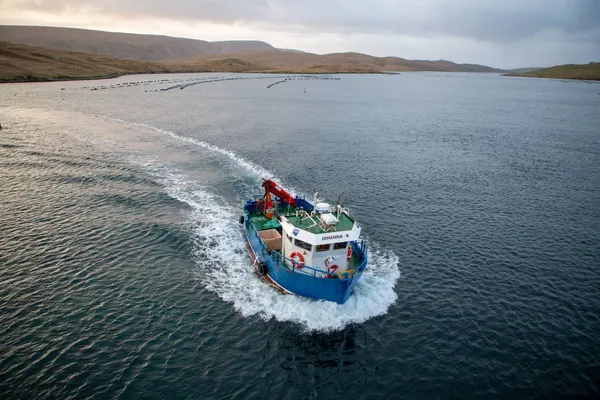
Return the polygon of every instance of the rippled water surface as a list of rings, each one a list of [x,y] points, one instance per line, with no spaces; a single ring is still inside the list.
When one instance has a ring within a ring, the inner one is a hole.
[[[389,76],[339,76],[341,80],[294,79],[266,88],[282,77],[242,75],[171,75],[133,76],[105,81],[1,85],[0,92],[0,398],[135,398],[415,398],[600,398],[600,84],[513,78],[481,74],[408,73]],[[253,272],[237,219],[244,199],[259,192],[262,176],[273,176],[296,194],[311,194],[314,189],[333,202],[339,195],[360,221],[371,252],[370,266],[347,304],[341,305],[282,295],[263,284]]]

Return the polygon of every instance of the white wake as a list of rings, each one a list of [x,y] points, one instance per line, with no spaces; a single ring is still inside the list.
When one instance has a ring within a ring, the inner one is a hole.
[[[194,243],[194,255],[199,277],[205,286],[224,300],[233,304],[234,308],[244,316],[257,316],[265,320],[273,319],[298,323],[309,331],[325,331],[340,330],[349,324],[361,323],[373,317],[385,314],[397,298],[394,288],[400,276],[398,257],[391,251],[380,247],[375,243],[369,243],[369,265],[347,302],[342,305],[325,301],[317,301],[291,295],[284,295],[264,283],[254,272],[238,219],[242,209],[229,206],[225,199],[211,193],[210,188],[188,181],[180,171],[146,160],[141,162],[148,172],[162,180],[169,195],[191,207],[190,226]],[[141,124],[135,125],[151,129],[222,154],[255,177],[272,176],[270,172],[246,160],[232,152],[207,143]]]
[[[253,174],[259,177],[272,178],[276,178],[273,173],[247,160],[233,152],[203,141],[179,135],[171,131],[162,129],[146,124],[141,123],[129,122],[123,120],[111,118],[110,120],[118,123],[130,125],[151,130],[168,136],[174,139],[193,144],[211,151],[219,153],[227,157],[241,167]]]

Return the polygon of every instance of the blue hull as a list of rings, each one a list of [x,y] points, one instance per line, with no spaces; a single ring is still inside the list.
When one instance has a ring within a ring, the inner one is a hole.
[[[351,278],[333,279],[324,278],[316,275],[299,272],[294,268],[286,268],[280,264],[281,256],[278,252],[270,256],[262,241],[258,236],[254,226],[249,223],[248,213],[245,211],[244,225],[246,237],[252,256],[253,262],[256,267],[263,262],[267,268],[266,279],[285,291],[305,297],[330,301],[342,304],[348,299],[367,266],[367,253],[365,248],[353,243],[353,249],[356,253],[361,255],[361,262],[355,273]]]

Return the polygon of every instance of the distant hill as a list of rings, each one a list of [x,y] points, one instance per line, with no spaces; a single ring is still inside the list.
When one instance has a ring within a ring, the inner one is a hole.
[[[408,60],[396,57],[378,57],[357,53],[337,53],[320,55],[289,49],[276,49],[269,44],[258,41],[224,41],[214,42],[165,36],[118,33],[80,29],[51,27],[19,26],[5,26],[0,26],[0,37],[2,41],[55,50],[107,55],[115,58],[145,61],[163,61],[175,66],[183,63],[186,67],[194,69],[208,67],[226,68],[231,65],[233,71],[266,71],[309,72],[370,72],[393,71],[436,71],[459,72],[505,72],[500,70],[480,65],[470,64],[458,64],[444,60],[433,61],[421,60]],[[232,63],[231,59],[242,61]]]
[[[569,64],[540,69],[528,72],[506,74],[510,76],[533,77],[544,78],[573,79],[590,80],[600,80],[600,63],[596,62],[592,62],[588,64]]]
[[[67,41],[61,42],[63,47],[76,48],[80,45],[84,48],[93,47],[97,53],[58,50],[15,43],[0,42],[0,81],[22,81],[84,79],[134,73],[177,72],[260,72],[283,73],[377,73],[405,71],[486,72],[501,72],[501,70],[475,64],[459,64],[444,60],[433,61],[421,60],[408,60],[396,57],[376,57],[359,53],[336,53],[321,55],[296,51],[278,50],[263,42],[207,42],[148,35],[112,34],[104,32],[54,28],[53,28],[25,29],[24,32],[42,32],[46,29],[52,34],[47,36],[48,43],[60,36],[55,32],[62,32]],[[14,33],[24,27],[0,27],[0,37],[15,37],[4,33]],[[206,45],[217,46],[212,50],[226,53],[196,55]],[[132,53],[141,58],[161,58],[161,61],[131,59]],[[98,53],[103,51],[118,54],[126,53],[129,59],[125,56],[118,57]],[[148,45],[148,39],[160,41],[162,45],[154,47]],[[85,32],[80,38],[70,38],[74,32]],[[248,44],[254,51],[227,53],[248,48]],[[193,57],[175,57],[175,55],[193,53]],[[173,39],[173,46],[162,46]],[[110,43],[104,40],[108,37],[115,41]],[[256,50],[267,45],[268,50]],[[23,34],[20,39],[24,40],[29,37]],[[84,44],[83,37],[90,41]],[[101,42],[102,46],[94,47]],[[36,41],[44,41],[38,37]]]
[[[221,57],[190,62],[175,61],[163,62],[128,60],[103,55],[55,50],[4,42],[0,42],[0,82],[54,81],[59,80],[106,78],[127,74],[144,73],[201,72],[280,72],[271,67],[233,57]],[[337,67],[336,71],[325,71],[325,69],[311,69],[310,72],[378,72],[356,68]],[[295,72],[302,72],[302,68],[296,68]]]
[[[435,71],[458,72],[504,72],[490,67],[471,64],[458,64],[443,60],[437,61],[411,60],[395,57],[376,57],[359,53],[336,53],[321,55],[306,53],[275,50],[274,51],[233,54],[226,55],[228,59],[235,59],[242,63],[247,63],[249,71],[259,65],[269,72],[299,72],[303,73],[318,72],[370,72],[377,73],[389,71]],[[179,65],[191,66],[217,62],[224,58],[221,56],[200,56],[174,61]],[[165,61],[165,65],[169,65],[171,61]]]
[[[55,80],[65,80],[77,78],[81,79],[107,77],[131,73],[142,73],[169,72],[162,66],[154,62],[127,60],[119,59],[107,56],[86,53],[68,52],[45,49],[10,43],[0,42],[0,82],[44,81]]]
[[[210,42],[199,40],[165,36],[107,32],[81,29],[52,27],[20,26],[13,26],[1,25],[0,30],[0,40],[7,42],[15,43],[55,50],[81,52],[95,54],[101,54],[124,59],[151,61],[184,58],[202,55],[213,55],[246,52],[275,50],[272,46],[264,42],[258,41],[226,41]]]
[[[512,69],[508,70],[509,73],[523,73],[532,72],[538,70],[540,70],[545,68],[547,67],[524,67],[526,68],[522,68]]]
[[[201,72],[260,72],[283,73],[378,73],[392,71],[420,71],[424,70],[437,71],[497,71],[487,67],[457,64],[446,61],[412,61],[394,57],[379,58],[357,53],[343,53],[322,55],[274,50],[273,51],[199,57],[159,62],[149,61],[127,60],[104,55],[54,50],[12,43],[0,42],[0,82],[88,79],[136,73]]]
[[[305,51],[293,49],[283,48],[276,48],[276,50],[283,51],[299,53],[306,53]]]

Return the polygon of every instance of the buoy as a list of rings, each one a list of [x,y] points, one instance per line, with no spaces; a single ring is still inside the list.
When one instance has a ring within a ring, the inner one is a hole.
[[[296,251],[290,254],[290,258],[295,267],[299,269],[303,267],[304,259],[303,255],[300,252]],[[296,259],[297,256],[297,261]]]

